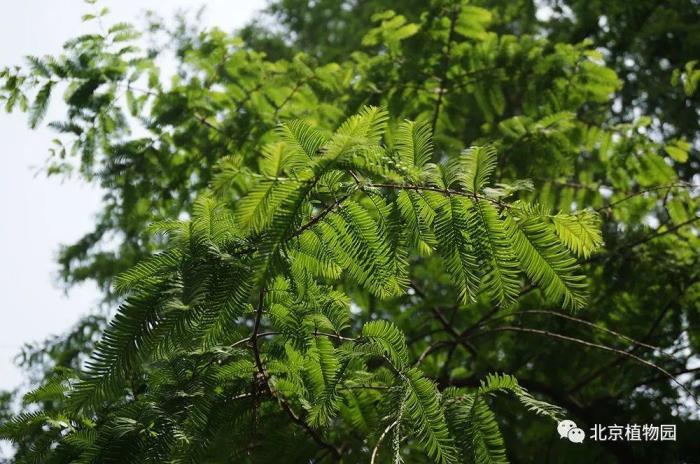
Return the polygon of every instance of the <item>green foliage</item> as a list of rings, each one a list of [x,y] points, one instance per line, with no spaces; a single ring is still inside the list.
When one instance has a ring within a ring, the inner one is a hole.
[[[566,462],[646,462],[693,461],[693,409],[688,406],[697,376],[690,361],[697,351],[698,296],[697,93],[694,49],[697,9],[688,0],[599,3],[567,0],[547,20],[538,20],[532,2],[510,1],[276,0],[269,9],[281,26],[271,31],[261,23],[244,29],[242,38],[179,21],[171,30],[156,22],[149,27],[147,51],[133,26],[114,24],[100,7],[85,20],[101,17],[103,31],[69,40],[60,56],[29,58],[26,66],[0,70],[0,98],[6,109],[28,112],[30,126],[39,125],[57,88],[65,88],[66,118],[48,123],[59,133],[47,164],[48,175],[74,174],[105,189],[104,204],[93,231],[60,251],[61,277],[68,285],[94,279],[105,292],[105,302],[122,306],[109,326],[97,315],[81,322],[67,335],[24,348],[21,359],[36,386],[15,418],[2,414],[2,435],[15,440],[17,462],[499,462],[537,457],[557,433],[550,418],[568,417],[579,423],[678,423],[678,445],[550,447],[551,460]],[[160,70],[160,54],[173,52],[179,64],[176,77]],[[494,396],[508,392],[524,406],[515,409]],[[685,393],[667,375],[675,376],[689,388]]]
[[[535,282],[541,285],[549,298],[563,301],[564,306],[573,309],[578,309],[583,306],[585,299],[583,277],[575,273],[578,267],[576,262],[566,250],[562,243],[556,240],[556,236],[552,226],[546,220],[547,215],[540,210],[527,207],[520,218],[510,217],[506,219],[511,241],[516,257],[528,276]],[[583,240],[583,235],[576,240]]]
[[[411,369],[405,375],[405,399],[400,407],[405,408],[406,415],[412,426],[412,434],[420,443],[434,462],[443,463],[456,462],[452,441],[456,438],[450,437],[444,415],[440,407],[438,390],[432,382],[421,375],[418,371]]]
[[[494,167],[495,150],[474,148],[463,162],[439,167],[421,161],[413,165],[424,184],[412,183],[410,172],[397,184],[388,181],[401,178],[404,167],[393,164],[392,148],[381,144],[386,113],[369,107],[349,119],[325,142],[318,143],[316,132],[301,123],[284,124],[280,140],[269,142],[281,153],[305,152],[306,164],[279,164],[277,158],[267,155],[260,161],[260,172],[242,195],[220,198],[207,194],[196,201],[190,220],[160,226],[169,236],[169,247],[119,276],[116,289],[127,296],[77,381],[55,380],[26,396],[30,402],[66,400],[65,417],[78,417],[82,414],[108,414],[91,429],[62,426],[58,446],[86,460],[94,451],[105,452],[100,440],[147,433],[152,437],[133,453],[143,459],[178,455],[205,433],[217,433],[210,410],[223,397],[251,394],[258,421],[267,423],[283,411],[312,434],[312,438],[337,453],[315,430],[329,430],[336,441],[356,427],[378,436],[381,422],[364,420],[365,401],[375,401],[397,418],[396,430],[409,433],[436,463],[457,462],[456,445],[464,438],[449,433],[439,389],[414,366],[403,332],[388,320],[367,321],[358,338],[347,337],[348,301],[333,288],[345,280],[381,299],[397,298],[404,293],[410,267],[395,262],[406,254],[405,230],[418,223],[404,220],[392,198],[398,191],[431,193],[430,203],[452,208],[452,232],[461,238],[456,252],[485,258],[485,272],[476,259],[461,261],[462,271],[476,280],[484,273],[484,290],[498,303],[504,300],[504,285],[515,285],[511,293],[517,295],[521,281],[506,236],[504,219],[525,206],[486,197],[483,193]],[[489,389],[513,389],[529,409],[536,409],[537,401],[520,390],[514,379],[487,377]],[[17,440],[21,429],[46,420],[40,415],[18,419],[3,426],[3,436]],[[374,177],[352,155],[371,152],[386,176]],[[420,159],[431,144],[424,129],[419,129],[411,149]],[[361,392],[379,385],[399,393],[379,399]],[[490,426],[478,428],[480,439],[491,444],[497,430]],[[346,432],[330,430],[342,411],[349,419]],[[170,403],[185,401],[184,415],[168,413]],[[564,247],[553,233],[545,245]],[[438,212],[432,235],[442,236]],[[405,121],[403,130],[414,134],[415,124]],[[97,432],[96,440],[85,442],[89,429]],[[352,407],[344,390],[353,384]],[[166,430],[177,430],[177,440],[168,439]],[[372,366],[372,358],[385,362],[385,367]],[[252,334],[242,337],[248,330],[246,320],[253,323]],[[388,216],[399,222],[395,227],[388,224]],[[133,384],[145,382],[145,393]],[[538,279],[545,285],[552,285],[545,276]],[[531,272],[544,274],[534,263]],[[247,341],[250,350],[237,348]],[[434,226],[423,217],[426,228]],[[181,370],[191,363],[193,371]]]
[[[466,461],[482,464],[491,463],[503,463],[507,462],[504,442],[494,415],[487,404],[478,393],[467,395],[458,402],[456,400],[448,409],[448,415],[451,428],[458,434],[465,437],[461,449]]]
[[[363,326],[361,338],[356,343],[356,348],[378,356],[385,356],[396,368],[401,370],[407,367],[409,362],[408,351],[404,337],[400,330],[390,322],[381,320],[377,321],[370,321]]]
[[[561,413],[560,409],[535,399],[523,388],[519,384],[513,376],[504,374],[490,374],[482,381],[480,386],[473,392],[461,392],[455,389],[446,392],[446,413],[449,425],[454,434],[465,437],[460,443],[460,450],[464,457],[466,462],[483,463],[507,463],[505,445],[494,414],[487,401],[496,392],[512,392],[526,408],[535,413],[545,415],[557,419]]]

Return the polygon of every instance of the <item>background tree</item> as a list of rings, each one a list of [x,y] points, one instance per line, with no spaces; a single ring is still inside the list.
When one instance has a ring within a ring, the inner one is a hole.
[[[700,38],[700,14],[696,2],[689,0],[659,1],[639,1],[631,5],[620,2],[596,2],[572,0],[520,1],[479,0],[471,3],[491,9],[493,15],[491,29],[503,33],[524,34],[544,34],[556,42],[576,43],[587,40],[602,51],[606,64],[614,70],[623,82],[616,95],[618,101],[611,109],[615,120],[619,122],[632,121],[642,113],[653,117],[654,129],[667,138],[683,136],[693,141],[698,137],[697,96],[696,92],[686,92],[672,76],[696,59]],[[417,20],[426,2],[399,2],[391,0],[377,0],[362,2],[335,0],[308,2],[293,0],[281,0],[270,3],[267,12],[278,27],[266,28],[259,25],[269,24],[269,18],[262,19],[243,30],[243,36],[256,48],[266,50],[272,57],[288,57],[292,51],[304,51],[324,61],[346,56],[356,50],[366,32],[372,27],[371,15],[391,8],[411,20]]]
[[[409,10],[389,2],[317,2],[305,5],[277,1],[270,10],[284,32],[255,25],[242,32],[243,41],[220,31],[201,31],[184,22],[170,31],[155,23],[150,31],[167,35],[181,63],[177,75],[168,83],[158,75],[157,50],[138,51],[136,31],[121,23],[99,35],[83,36],[67,44],[64,56],[29,59],[28,69],[8,69],[2,74],[6,107],[28,109],[31,125],[39,124],[54,87],[66,85],[67,120],[50,124],[65,135],[51,154],[50,174],[73,170],[105,187],[105,207],[94,232],[63,250],[60,260],[66,282],[97,279],[110,301],[120,297],[110,290],[115,276],[165,245],[149,224],[195,210],[195,201],[210,185],[216,198],[237,211],[239,198],[256,191],[253,173],[280,176],[269,164],[288,160],[273,150],[279,123],[300,117],[324,134],[366,105],[383,106],[391,116],[382,148],[392,147],[402,118],[410,118],[434,136],[431,160],[450,166],[465,146],[490,144],[498,154],[489,195],[537,203],[558,212],[547,224],[583,263],[591,298],[577,314],[558,311],[563,300],[569,308],[582,306],[582,297],[567,297],[532,276],[535,285],[494,292],[492,276],[474,303],[463,299],[469,275],[463,273],[462,294],[454,287],[458,253],[445,255],[445,223],[421,207],[405,239],[416,247],[404,258],[410,265],[408,296],[387,298],[350,269],[337,286],[353,300],[350,330],[354,332],[375,319],[392,321],[406,336],[410,358],[441,391],[450,386],[474,388],[492,371],[512,374],[535,395],[559,405],[580,424],[677,423],[679,443],[631,446],[612,442],[575,447],[559,441],[552,425],[499,402],[493,403],[512,460],[655,462],[690,459],[696,452],[693,394],[696,383],[693,361],[698,345],[697,203],[692,182],[697,171],[696,130],[696,73],[692,63],[693,3],[638,5],[646,15],[662,15],[657,28],[643,28],[635,11],[616,5],[604,6],[608,23],[594,27],[594,9],[583,3],[561,4],[548,21],[538,21],[530,2],[476,5],[452,2],[418,2]],[[132,452],[154,453],[152,446],[172,446],[146,438],[154,431],[180,424],[181,418],[145,407],[196,393],[177,376],[219,358],[211,348],[187,347],[189,367],[140,364],[132,359],[120,369],[132,379],[119,404],[111,403],[94,411],[108,425],[117,411],[133,425],[123,433],[145,437]],[[41,403],[48,414],[65,414],[65,384],[92,346],[101,324],[93,330],[27,350],[29,362],[40,366],[52,396],[30,395],[26,401]],[[19,456],[30,455],[57,439],[43,432],[45,418],[39,414],[18,427]],[[381,159],[365,159],[366,164],[345,171],[349,188],[367,189],[385,174]],[[318,424],[308,420],[305,445],[294,450],[304,456],[324,450],[313,436]],[[596,252],[598,241],[590,226],[595,216],[585,210],[599,212],[605,248]],[[120,234],[116,251],[102,252],[99,245],[113,232]],[[408,460],[421,460],[419,443],[402,446]],[[98,426],[103,442],[127,425]],[[257,400],[246,400],[238,413],[256,416]],[[251,394],[256,383],[246,376],[236,388]],[[337,446],[348,431],[332,427],[329,432]],[[678,45],[674,49],[648,46],[662,39]],[[272,412],[266,409],[254,423],[264,425]],[[476,255],[476,263],[487,263],[493,252]],[[239,441],[220,450],[241,452]],[[172,352],[165,349],[159,362],[172,361]],[[175,380],[157,381],[169,368]],[[267,226],[264,211],[251,216]],[[297,436],[287,428],[279,430],[288,440]],[[404,185],[414,185],[418,178],[402,177]],[[352,408],[352,401],[344,397],[340,409]],[[630,41],[627,30],[644,31]],[[222,354],[233,371],[241,367]],[[320,197],[321,207],[336,203]]]

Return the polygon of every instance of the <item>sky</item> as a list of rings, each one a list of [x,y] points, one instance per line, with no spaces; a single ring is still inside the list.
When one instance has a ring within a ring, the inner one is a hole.
[[[83,315],[95,308],[99,299],[98,289],[92,284],[81,285],[65,293],[55,278],[58,268],[55,260],[60,244],[70,244],[92,229],[95,216],[100,206],[101,194],[100,189],[76,179],[48,178],[36,170],[45,162],[51,141],[57,135],[48,128],[28,129],[26,115],[17,113],[8,115],[0,110],[0,254],[0,372],[0,390],[15,388],[22,382],[22,373],[12,362],[24,342],[44,340],[47,336],[65,332]],[[22,64],[24,55],[57,54],[66,40],[91,31],[90,26],[81,22],[81,16],[95,9],[81,0],[25,0],[5,3],[0,18],[0,67]],[[108,7],[111,12],[106,21],[114,22],[125,21],[143,25],[144,11],[150,9],[167,19],[180,9],[195,13],[202,4],[206,5],[203,24],[229,31],[246,24],[266,4],[264,0],[101,0],[97,4]],[[55,98],[45,121],[60,119],[64,108],[59,98]]]

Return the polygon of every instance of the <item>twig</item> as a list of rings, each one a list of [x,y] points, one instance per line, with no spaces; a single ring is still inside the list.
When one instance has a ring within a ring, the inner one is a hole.
[[[349,193],[337,199],[335,202],[328,206],[316,216],[314,217],[291,235],[290,238],[294,238],[300,235],[307,230],[312,227],[320,221],[339,206],[347,199],[352,195]]]
[[[699,220],[700,220],[700,216],[697,216],[688,220],[670,227],[663,231],[650,234],[638,240],[623,244],[612,250],[607,253],[599,254],[591,257],[587,260],[582,263],[590,263],[605,259],[606,260],[619,253],[627,249],[634,248],[644,244],[655,239],[674,232]]]
[[[436,102],[431,124],[431,133],[435,133],[437,123],[448,81],[447,75],[449,70],[451,55],[453,38],[455,31],[458,12],[457,8],[453,6],[450,16],[450,28],[448,34],[446,48],[441,64],[442,72],[440,79],[437,101]]]
[[[634,390],[639,387],[660,381],[666,379],[666,375],[656,375],[658,376],[648,377],[630,387],[629,386],[629,390]],[[681,375],[694,373],[700,371],[700,367],[696,367],[692,368],[685,368],[681,370],[673,372],[673,376],[679,376]]]
[[[554,311],[546,310],[522,310],[494,318],[491,321],[524,314],[545,314],[579,323],[620,338],[625,340],[634,345],[641,346],[653,350],[661,350],[661,348],[635,339],[610,329],[598,325],[586,320]]]
[[[444,346],[456,346],[456,344],[454,343],[443,341],[439,341],[428,346],[419,356],[415,362],[413,366],[416,367],[422,363],[428,355],[435,351]]]
[[[237,341],[232,344],[231,347],[234,347],[239,346],[246,343],[250,343],[252,335],[250,336],[245,338]],[[261,338],[269,336],[272,336],[280,334],[280,332],[263,332],[256,335],[256,338]]]
[[[689,390],[671,374],[663,368],[653,363],[631,353],[607,346],[552,332],[545,330],[513,326],[503,326],[485,330],[472,335],[472,337],[483,335],[491,332],[512,331],[536,334],[542,335],[561,340],[567,341],[594,348],[615,353],[627,357],[661,372],[675,383],[682,389],[700,406],[700,402],[693,393]]]
[[[613,249],[613,253],[617,252],[623,249],[632,248],[636,247],[645,243],[652,240],[660,237],[674,232],[687,225],[689,225],[699,220],[700,220],[700,215],[693,218],[668,228],[661,232],[656,233],[634,242],[626,244],[614,250]]]
[[[467,192],[446,188],[442,188],[427,186],[421,186],[405,184],[379,183],[373,183],[366,186],[369,187],[388,188],[400,190],[429,191],[440,193],[444,195],[456,195],[488,201],[499,206],[500,207],[505,209],[512,208],[512,205],[503,202],[497,199],[493,198],[474,192]]]
[[[295,86],[285,99],[281,102],[279,106],[275,106],[274,116],[275,120],[279,114],[279,112],[293,97],[300,88],[309,80],[315,78],[315,76],[308,78],[304,78],[297,82]]]
[[[194,118],[199,122],[205,126],[221,134],[223,133],[223,130],[217,126],[211,123],[204,117],[196,113],[194,113]]]
[[[462,338],[466,337],[470,334],[475,330],[483,325],[493,317],[501,308],[499,305],[493,305],[490,311],[488,312],[473,324],[464,329],[459,335],[461,339]],[[532,291],[538,287],[532,285],[528,285],[519,292],[518,298]]]
[[[398,420],[393,421],[383,432],[380,436],[373,450],[370,461],[370,464],[375,464],[376,458],[378,454],[379,448],[381,444],[389,432],[398,424]]]
[[[321,332],[316,331],[314,334],[316,336],[324,336],[335,339],[341,341],[357,341],[357,338],[347,337],[337,334],[329,333],[325,332]]]
[[[263,376],[266,384],[268,384],[267,377],[261,358],[258,345],[258,333],[262,317],[265,289],[261,288],[259,292],[259,301],[255,317],[253,331],[249,340],[253,351],[255,363],[259,373]]]
[[[596,370],[587,377],[581,380],[569,390],[570,393],[574,393],[606,372],[610,369],[621,364],[629,358],[619,357],[606,365],[598,367]],[[644,337],[643,340],[650,340],[654,332],[658,326],[665,317],[669,310],[671,309],[672,305],[668,303],[654,321]],[[633,351],[638,347],[634,346],[631,351]],[[661,351],[660,347],[658,351]]]
[[[616,206],[633,198],[648,193],[660,190],[670,189],[677,188],[686,188],[692,190],[700,187],[700,185],[689,184],[685,183],[680,183],[678,184],[669,184],[665,185],[657,186],[632,193],[621,199],[612,202],[607,205],[597,208],[596,211],[599,212],[604,210],[611,209]]]
[[[327,207],[320,213],[316,216],[312,218],[298,229],[291,234],[288,239],[291,239],[297,237],[320,221],[327,215],[338,207],[344,201],[352,195],[350,193],[338,199],[332,204]],[[245,247],[239,251],[232,253],[234,255],[239,256],[251,254],[257,251],[258,247],[251,245]]]
[[[459,336],[460,334],[453,325],[440,310],[439,308],[431,305],[430,310],[440,322],[444,329],[468,351],[475,357],[478,355],[474,346],[465,339]],[[421,354],[415,364],[416,365],[420,364],[427,355],[439,347],[440,343],[432,345]],[[411,286],[419,297],[420,296],[425,301],[427,295],[419,288],[415,282],[411,282]]]

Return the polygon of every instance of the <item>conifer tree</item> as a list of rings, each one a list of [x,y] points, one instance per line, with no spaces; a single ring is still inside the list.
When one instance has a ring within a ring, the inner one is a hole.
[[[154,41],[165,35],[167,44],[142,51],[142,34],[126,23],[109,24],[109,14],[100,7],[85,20],[101,20],[104,30],[68,41],[61,56],[29,57],[26,66],[0,71],[0,96],[6,109],[27,111],[31,127],[40,124],[57,89],[65,89],[66,119],[48,123],[61,134],[47,162],[49,175],[77,174],[105,188],[105,203],[93,232],[61,251],[59,262],[67,284],[92,278],[103,287],[106,304],[119,308],[108,324],[98,315],[80,322],[74,332],[24,351],[27,366],[38,368],[41,378],[18,414],[1,420],[0,435],[15,442],[17,462],[501,462],[539,457],[556,437],[556,420],[567,417],[580,424],[652,422],[679,423],[680,442],[634,447],[619,442],[551,447],[553,460],[662,462],[669,456],[691,459],[695,382],[699,306],[696,157],[687,132],[659,138],[652,117],[620,121],[611,109],[623,83],[592,44],[504,28],[501,7],[486,8],[464,1],[430,1],[404,15],[390,10],[372,11],[370,27],[352,39],[350,52],[296,51],[255,27],[239,37],[182,23],[170,30],[156,22],[149,29]],[[159,54],[175,50],[180,66],[175,77],[161,76]],[[694,96],[694,67],[677,69],[676,82]],[[116,249],[108,252],[100,245],[116,235]]]

